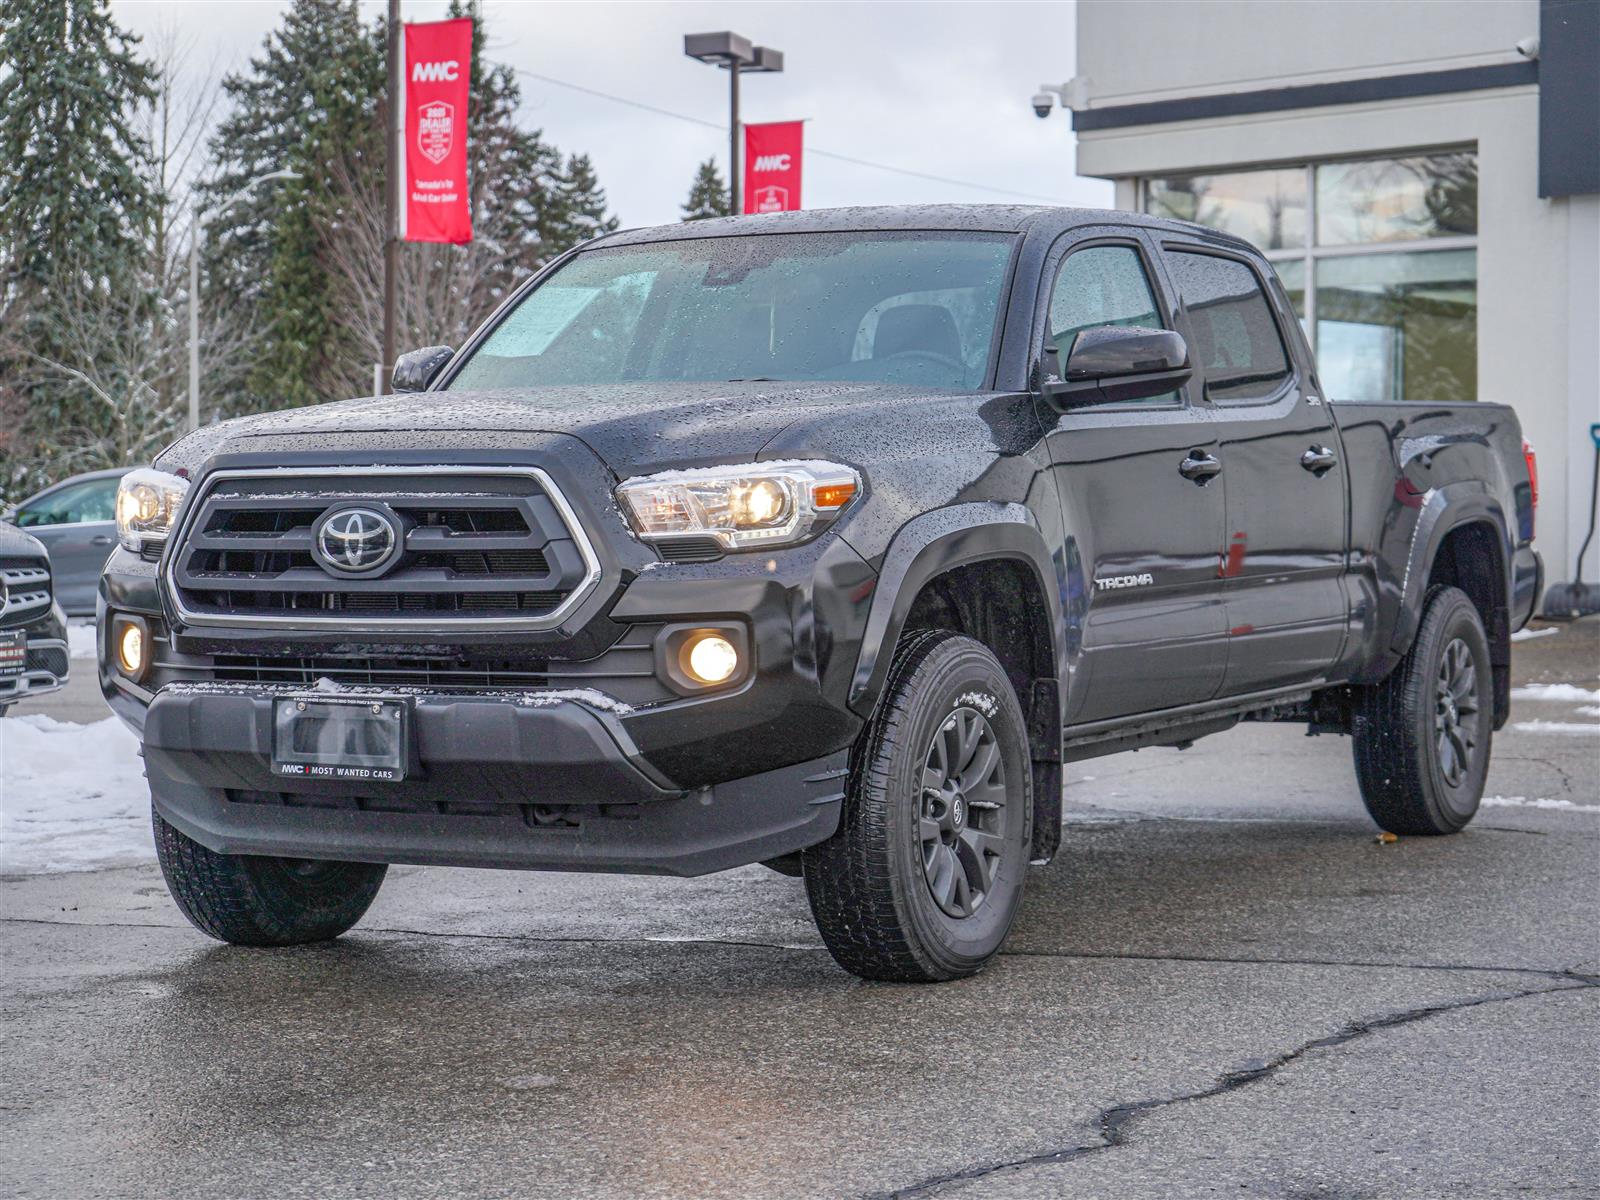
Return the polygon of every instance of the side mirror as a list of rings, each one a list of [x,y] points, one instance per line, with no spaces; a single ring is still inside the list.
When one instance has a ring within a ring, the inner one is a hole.
[[[1058,378],[1051,379],[1049,351],[1041,366],[1045,379],[1041,390],[1047,400],[1063,409],[1101,403],[1138,400],[1178,389],[1193,375],[1184,338],[1174,331],[1138,327],[1104,326],[1081,331],[1076,337]]]
[[[392,391],[397,392],[424,392],[454,355],[453,348],[446,346],[434,346],[414,350],[400,356],[395,364],[392,380]]]

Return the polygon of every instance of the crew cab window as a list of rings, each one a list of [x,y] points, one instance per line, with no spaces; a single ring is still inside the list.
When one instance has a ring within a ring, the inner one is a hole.
[[[996,322],[1015,238],[1007,234],[924,232],[816,232],[664,241],[583,251],[535,289],[525,294],[451,379],[448,389],[693,381],[859,381],[969,390],[983,387],[993,352]],[[641,388],[639,404],[655,403],[659,396]],[[545,393],[540,402],[561,404],[566,397]]]
[[[20,527],[33,527],[113,520],[118,479],[113,477],[86,481],[64,487],[37,498],[17,510],[13,523]]]
[[[1129,245],[1101,245],[1078,250],[1065,260],[1058,274],[1050,301],[1048,339],[1059,351],[1064,366],[1078,334],[1087,329],[1109,326],[1133,326],[1157,329],[1165,328],[1139,252]],[[1179,394],[1172,392],[1123,403],[1166,404],[1176,402]]]
[[[1208,254],[1169,250],[1166,257],[1190,321],[1195,344],[1191,348],[1191,361],[1206,372],[1207,396],[1217,402],[1246,402],[1268,398],[1282,387],[1291,372],[1279,329],[1257,275],[1242,261]]]

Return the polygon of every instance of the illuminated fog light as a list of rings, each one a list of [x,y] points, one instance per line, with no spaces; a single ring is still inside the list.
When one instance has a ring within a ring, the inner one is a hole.
[[[683,661],[686,672],[697,682],[707,685],[721,684],[732,678],[739,668],[739,656],[736,647],[724,636],[713,633],[700,636],[687,643]]]
[[[143,674],[146,663],[145,631],[143,624],[128,621],[119,622],[114,641],[118,665],[122,672],[131,678],[137,679]]]

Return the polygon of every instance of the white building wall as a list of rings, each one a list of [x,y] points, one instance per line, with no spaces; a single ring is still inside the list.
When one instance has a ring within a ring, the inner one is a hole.
[[[1539,0],[1079,0],[1077,22],[1078,71],[1091,105],[1131,103],[1516,61],[1515,43],[1539,30]]]
[[[1537,540],[1551,581],[1568,580],[1587,522],[1593,456],[1587,424],[1600,418],[1600,204],[1595,196],[1550,200],[1537,197],[1538,88],[1527,86],[1418,98],[1078,133],[1079,173],[1116,180],[1118,207],[1134,208],[1136,178],[1475,144],[1479,162],[1478,299],[1478,397],[1515,405],[1526,435],[1539,453],[1542,498]],[[1081,0],[1079,14],[1079,85],[1093,107],[1517,60],[1513,43],[1538,29],[1538,0],[1508,0],[1460,5],[1388,2],[1290,3],[1279,0],[1152,0],[1134,5]],[[1600,545],[1586,559],[1585,578],[1600,579]]]

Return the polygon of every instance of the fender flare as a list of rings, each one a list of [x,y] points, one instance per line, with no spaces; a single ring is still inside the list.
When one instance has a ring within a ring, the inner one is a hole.
[[[865,719],[870,718],[886,679],[893,651],[916,597],[928,581],[954,568],[979,562],[999,560],[1021,562],[1033,573],[1045,599],[1057,680],[1067,678],[1062,597],[1065,587],[1061,566],[1049,551],[1036,519],[1023,504],[971,501],[938,509],[911,519],[895,535],[884,556],[849,690],[849,707]]]
[[[1448,535],[1465,524],[1488,523],[1495,529],[1501,551],[1500,595],[1510,604],[1515,547],[1504,508],[1485,482],[1465,479],[1430,491],[1421,509],[1411,539],[1403,577],[1401,601],[1389,646],[1397,656],[1407,652],[1419,627],[1427,581],[1442,543]]]

